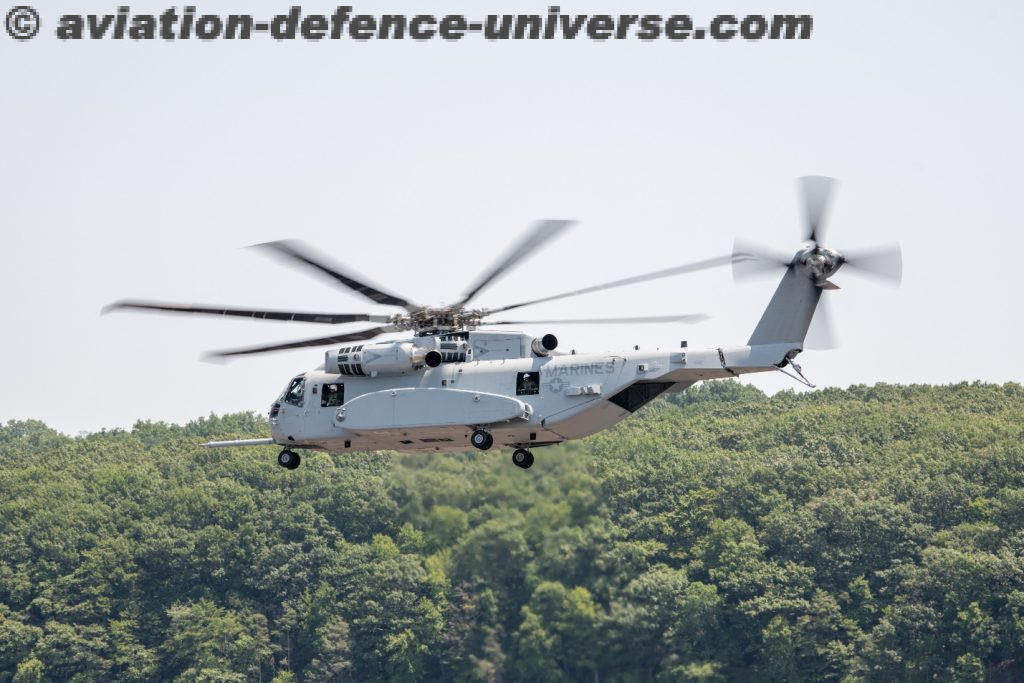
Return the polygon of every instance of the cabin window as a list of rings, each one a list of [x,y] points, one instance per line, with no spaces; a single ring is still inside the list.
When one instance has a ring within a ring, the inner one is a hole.
[[[304,389],[304,376],[300,376],[293,379],[290,384],[283,397],[284,402],[300,407],[303,405]]]
[[[341,406],[344,402],[344,385],[341,383],[332,383],[328,384],[323,384],[321,395],[321,407],[336,407]]]
[[[522,372],[517,373],[516,392],[517,395],[535,395],[539,393],[540,384],[539,386],[540,372]]]

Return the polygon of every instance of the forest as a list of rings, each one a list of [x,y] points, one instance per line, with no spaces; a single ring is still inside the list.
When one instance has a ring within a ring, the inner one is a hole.
[[[200,418],[183,426],[149,422],[70,438],[35,420],[0,424],[0,681],[459,681],[1008,681],[1024,679],[1024,389],[1020,384],[880,385],[767,395],[739,382],[717,381],[656,400],[615,428],[578,442],[537,450],[532,470],[513,467],[508,451],[421,454],[308,452],[294,472],[276,466],[276,448],[203,449],[202,440],[268,436],[264,416],[244,413]]]

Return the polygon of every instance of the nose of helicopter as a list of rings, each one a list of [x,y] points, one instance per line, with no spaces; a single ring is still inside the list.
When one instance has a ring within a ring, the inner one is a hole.
[[[268,414],[268,424],[270,428],[271,435],[276,443],[283,443],[285,438],[282,427],[280,423],[280,416],[282,408],[282,403],[278,400],[273,402],[270,407]]]
[[[271,405],[268,414],[268,422],[275,441],[279,443],[285,443],[289,440],[283,423],[288,422],[288,413],[302,408],[306,400],[307,383],[305,372],[292,378],[281,393]]]

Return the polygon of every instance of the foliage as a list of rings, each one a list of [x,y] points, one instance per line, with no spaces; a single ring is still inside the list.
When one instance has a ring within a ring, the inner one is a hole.
[[[1024,679],[1024,391],[1020,385],[864,386],[768,396],[738,382],[712,382],[656,401],[615,428],[580,442],[539,450],[533,470],[513,468],[505,453],[306,455],[295,472],[275,466],[273,449],[210,451],[197,447],[203,439],[265,436],[265,423],[254,414],[211,416],[180,426],[140,421],[132,428],[69,438],[36,421],[8,422],[0,435],[0,681],[236,681],[451,680],[455,681],[1016,680]]]

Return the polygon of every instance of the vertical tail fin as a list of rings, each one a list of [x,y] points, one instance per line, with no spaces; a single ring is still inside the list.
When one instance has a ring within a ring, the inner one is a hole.
[[[748,342],[750,346],[766,344],[795,343],[802,347],[809,327],[821,295],[822,290],[813,279],[791,265],[784,275],[753,333]]]

